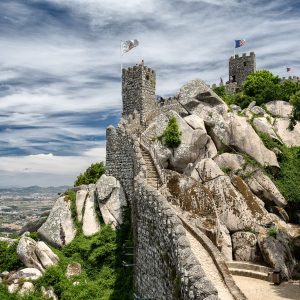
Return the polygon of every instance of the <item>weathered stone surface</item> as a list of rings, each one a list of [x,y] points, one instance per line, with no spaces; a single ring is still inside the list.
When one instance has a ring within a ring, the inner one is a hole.
[[[229,141],[226,145],[226,139],[227,138],[223,139],[225,145],[233,146],[237,149],[248,154],[249,155],[263,166],[266,165],[279,167],[277,159],[275,153],[266,148],[261,140],[252,127],[247,121],[246,118],[235,115],[229,114],[229,119],[226,120],[229,121],[228,134],[229,132]]]
[[[237,171],[242,170],[245,164],[245,161],[242,155],[238,154],[228,153],[223,153],[214,158],[215,163],[216,162],[220,169],[224,170],[225,169],[229,169],[236,172]]]
[[[111,176],[102,175],[100,179],[96,182],[96,195],[100,210],[105,224],[110,224],[114,227],[116,227],[121,224],[122,224],[123,220],[122,215],[122,211],[127,205],[125,194],[121,185],[119,181],[115,177]]]
[[[232,253],[232,243],[229,231],[228,230],[225,225],[220,225],[220,235],[218,243],[218,245],[220,248],[221,253],[224,255],[226,261],[232,261],[233,256]]]
[[[196,115],[191,115],[184,117],[184,121],[190,126],[194,129],[202,129],[205,133],[206,131],[203,119],[201,118]]]
[[[55,265],[58,263],[59,259],[57,255],[53,253],[53,252],[44,242],[40,241],[36,243],[36,245],[35,252],[39,260],[44,268]]]
[[[267,212],[260,204],[245,183],[240,177],[236,176],[231,183],[229,176],[220,176],[204,183],[204,186],[209,189],[213,196],[217,211],[220,219],[227,228],[231,231],[237,231],[248,227],[252,228],[264,220],[267,214]]]
[[[276,237],[270,236],[265,232],[261,232],[258,236],[258,241],[260,249],[265,261],[272,267],[281,271],[281,275],[283,279],[290,279],[291,275],[296,262],[291,251],[291,241],[288,235],[284,231],[279,230]]]
[[[20,259],[26,267],[31,268],[35,268],[42,272],[48,267],[54,265],[58,263],[59,259],[52,251],[44,242],[35,242],[32,238],[28,237],[24,234],[21,238],[18,244],[17,249],[17,253]]]
[[[44,240],[50,244],[56,247],[62,247],[70,243],[75,237],[76,233],[76,229],[74,224],[72,218],[70,207],[71,203],[67,196],[60,196],[56,201],[51,211],[49,216],[44,224],[40,228],[38,231],[39,236]]]
[[[34,290],[34,286],[32,282],[24,282],[21,288],[18,293],[21,296],[23,296],[33,291]]]
[[[255,194],[261,199],[265,201],[269,201],[274,202],[277,206],[281,207],[286,206],[287,202],[270,178],[261,171],[262,170],[256,170],[258,171],[253,172],[251,176],[247,178],[245,178],[245,180],[252,191]]]
[[[250,232],[236,232],[231,236],[232,242],[234,259],[238,261],[249,261],[254,262],[256,261],[258,256],[257,239],[255,234]]]
[[[271,212],[275,213],[277,215],[283,220],[287,223],[289,222],[289,216],[283,207],[276,206],[272,206],[271,208]]]
[[[253,114],[260,116],[264,116],[266,112],[262,107],[257,106],[253,106],[250,110]]]
[[[289,119],[287,119],[279,118],[275,120],[274,127],[277,134],[286,145],[290,147],[295,146],[300,146],[300,121],[299,123],[298,121],[293,130],[289,130],[289,123],[290,123]]]
[[[95,194],[94,190],[90,190],[88,195],[85,201],[85,205],[83,219],[82,231],[85,236],[90,236],[96,233],[100,230],[100,226],[96,212],[95,203]]]
[[[14,293],[18,290],[19,286],[18,284],[14,283],[9,285],[8,284],[8,289],[9,293]]]
[[[72,264],[68,264],[66,272],[66,275],[67,277],[78,276],[81,274],[81,264],[77,263],[70,263]]]
[[[86,187],[83,189],[81,189],[76,192],[76,202],[77,218],[79,222],[82,222],[82,214],[86,199],[88,195],[88,191]]]
[[[9,283],[14,281],[16,279],[31,280],[35,280],[41,277],[42,276],[42,272],[39,270],[35,268],[25,268],[13,273],[7,278],[7,282]]]
[[[191,175],[190,176],[197,180],[199,180],[203,182],[209,181],[216,178],[220,176],[224,176],[225,174],[211,158],[207,158],[202,160],[195,165],[194,170],[191,171]]]
[[[276,101],[271,101],[267,103],[266,102],[266,107],[267,111],[273,115],[273,116],[278,117],[285,118],[289,118],[291,115],[293,109],[292,105],[288,102],[279,100],[274,100]]]
[[[23,235],[19,241],[17,248],[17,252],[18,256],[25,266],[29,268],[35,268],[41,271],[41,272],[45,271],[43,266],[39,260],[37,254],[35,253],[36,247],[36,241],[35,241],[31,238],[24,235]]]
[[[253,125],[257,131],[262,132],[266,134],[271,138],[274,139],[279,140],[278,137],[275,132],[272,125],[270,124],[266,118],[262,117],[258,118],[254,118],[253,123]]]
[[[41,289],[41,291],[44,297],[48,299],[57,300],[58,300],[58,298],[54,292],[54,291],[53,287],[51,287],[47,289],[46,288],[42,286]]]

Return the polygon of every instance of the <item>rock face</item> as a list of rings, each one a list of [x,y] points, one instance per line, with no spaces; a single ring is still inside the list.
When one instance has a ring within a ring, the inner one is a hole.
[[[60,196],[56,201],[53,207],[50,212],[50,214],[46,221],[40,228],[38,231],[39,236],[48,243],[56,247],[62,247],[70,243],[74,238],[76,234],[76,229],[74,224],[72,218],[70,207],[71,204],[69,199],[65,196]]]
[[[283,231],[279,231],[275,236],[271,236],[265,232],[259,234],[258,239],[260,249],[265,261],[272,267],[281,271],[281,275],[283,279],[288,279],[290,278],[296,262],[291,251],[291,241],[287,234]]]
[[[44,223],[47,219],[48,216],[41,216],[41,217],[37,219],[31,220],[26,224],[22,227],[19,233],[22,234],[25,232],[34,232],[38,231],[38,230]]]
[[[77,214],[77,218],[79,222],[82,222],[82,213],[85,203],[86,199],[88,195],[88,189],[87,191],[86,186],[84,186],[83,189],[78,190],[76,193],[76,204]]]
[[[257,254],[258,250],[257,245],[257,239],[255,234],[250,232],[237,232],[233,234],[232,233],[231,239],[232,237],[233,255],[235,260],[240,261],[244,261],[255,262],[257,259]]]
[[[41,277],[42,276],[42,272],[39,270],[35,268],[24,268],[14,273],[8,277],[7,282],[12,282],[17,279],[30,280],[35,280]]]
[[[264,174],[261,170],[256,170],[258,171],[253,172],[251,176],[245,179],[250,188],[253,192],[256,195],[263,200],[273,202],[278,206],[281,207],[286,206],[287,202],[270,178]]]
[[[233,257],[232,247],[232,243],[229,231],[228,230],[225,225],[221,225],[220,228],[220,239],[218,245],[219,243],[221,253],[223,254],[227,262],[228,261],[232,261]]]
[[[119,181],[115,177],[111,176],[102,175],[100,179],[96,182],[96,196],[102,216],[105,224],[110,224],[115,228],[123,223],[122,211],[127,205],[125,194],[121,185]]]
[[[270,138],[274,139],[279,140],[278,137],[275,132],[272,125],[270,124],[266,118],[262,117],[258,118],[254,118],[253,123],[254,128],[258,131],[267,134]]]
[[[27,268],[33,268],[37,269],[42,272],[48,267],[54,265],[58,263],[59,259],[52,251],[44,242],[36,242],[31,238],[23,235],[19,241],[17,248],[17,253],[20,259],[24,264]]]
[[[300,146],[300,121],[299,123],[298,121],[293,130],[289,130],[289,123],[290,123],[289,119],[287,119],[279,118],[275,120],[274,127],[277,134],[286,145],[290,147],[295,146]]]
[[[266,103],[266,108],[269,113],[275,117],[288,118],[290,117],[293,109],[293,107],[289,102],[278,100],[274,100],[276,101],[273,101]]]
[[[233,171],[237,171],[242,170],[245,165],[245,161],[242,155],[230,153],[224,153],[219,155],[213,160],[216,162],[220,169],[229,169]]]
[[[83,218],[83,223],[82,227],[83,233],[86,236],[90,236],[96,233],[100,230],[100,225],[97,217],[95,205],[95,194],[94,190],[91,190],[87,196],[86,200],[85,201],[85,206]]]

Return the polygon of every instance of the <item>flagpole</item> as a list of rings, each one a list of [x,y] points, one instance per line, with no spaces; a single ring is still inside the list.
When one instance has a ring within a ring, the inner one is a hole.
[[[234,42],[234,49],[233,47],[234,51],[234,58],[235,56],[235,39]]]

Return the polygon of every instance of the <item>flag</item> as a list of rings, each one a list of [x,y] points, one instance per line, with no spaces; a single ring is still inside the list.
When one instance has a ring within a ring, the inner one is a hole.
[[[287,72],[290,72],[291,71],[291,67],[287,67]]]
[[[135,39],[133,40],[122,41],[121,44],[121,53],[122,55],[127,52],[134,48],[135,46],[136,48],[139,44],[138,40]]]
[[[246,41],[243,39],[239,40],[235,40],[235,48],[238,48],[244,46],[244,45]]]

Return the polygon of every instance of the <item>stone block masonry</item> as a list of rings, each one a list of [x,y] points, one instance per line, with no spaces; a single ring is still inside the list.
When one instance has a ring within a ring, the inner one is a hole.
[[[255,72],[256,70],[256,57],[254,52],[252,52],[247,57],[246,53],[243,53],[242,56],[236,55],[231,57],[229,61],[229,81],[232,82],[236,82],[238,86],[242,85],[242,84],[246,79],[249,74]]]
[[[136,181],[135,198],[133,207],[135,218],[133,224],[136,232],[135,245],[135,288],[140,297],[149,299],[170,300],[184,299],[188,300],[197,299],[218,299],[217,292],[215,288],[206,276],[191,250],[190,244],[187,239],[185,230],[180,220],[165,197],[164,197],[156,190],[146,184],[143,180]]]
[[[144,122],[146,117],[144,113],[149,112],[155,107],[156,103],[155,91],[156,83],[156,75],[153,69],[144,66],[143,60],[142,63],[130,68],[122,70],[122,90],[123,112],[123,117],[128,116],[134,112],[135,110],[140,113],[141,121]]]

